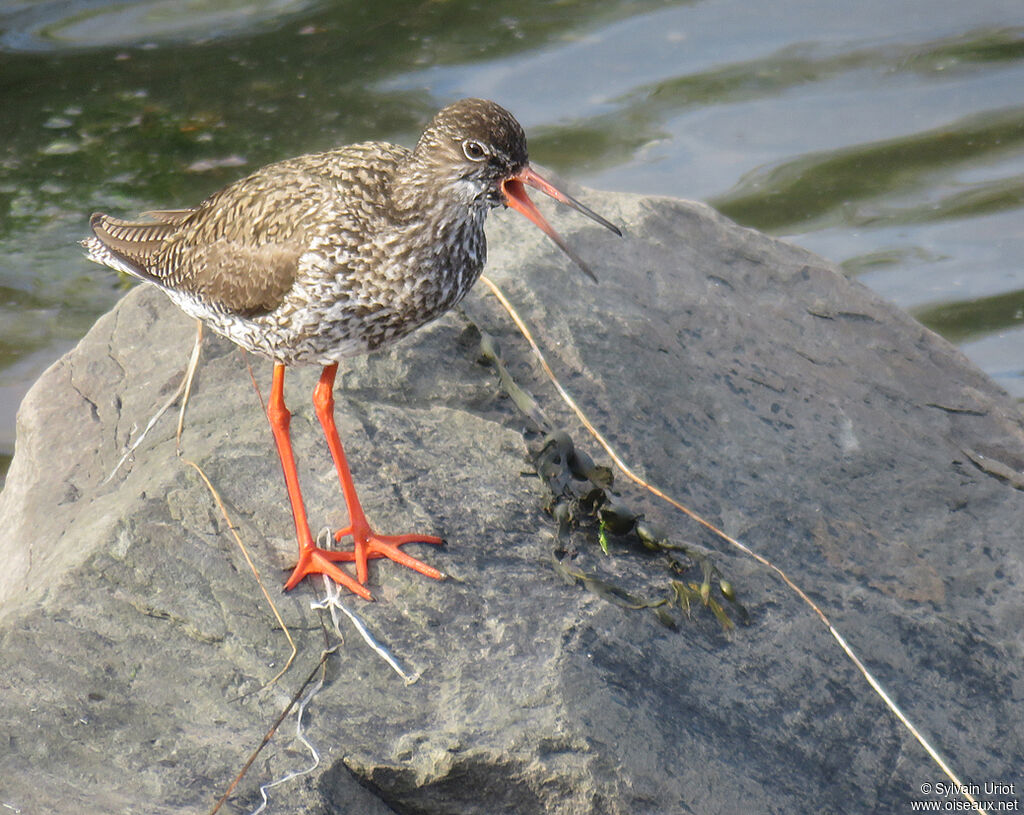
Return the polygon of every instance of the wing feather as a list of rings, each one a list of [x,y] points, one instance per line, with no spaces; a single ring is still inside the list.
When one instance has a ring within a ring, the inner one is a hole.
[[[145,211],[140,220],[123,220],[99,213],[89,220],[95,236],[82,242],[92,260],[152,282],[164,288],[192,295],[209,305],[247,316],[269,313],[281,305],[297,278],[301,258],[316,244],[331,243],[334,262],[372,235],[378,210],[386,198],[385,188],[397,162],[409,153],[405,149],[379,143],[364,143],[321,154],[306,155],[268,166],[208,197],[196,208]],[[340,266],[335,274],[346,273]]]

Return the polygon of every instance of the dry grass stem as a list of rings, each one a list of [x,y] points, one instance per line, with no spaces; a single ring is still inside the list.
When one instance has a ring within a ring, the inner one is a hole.
[[[867,668],[817,604],[779,567],[695,512],[636,474],[618,455],[609,443],[593,425],[576,402],[559,382],[529,330],[501,289],[485,275],[481,280],[492,292],[526,340],[543,369],[560,396],[619,469],[626,477],[683,513],[718,537],[772,571],[817,615],[844,652],[892,713],[914,737],[961,794],[978,812],[982,812],[980,805],[969,793],[966,787],[928,740],[908,718]]]
[[[277,682],[280,678],[290,667],[297,655],[297,648],[288,628],[284,622],[264,583],[239,534],[236,527],[232,522],[225,506],[219,494],[200,466],[191,460],[182,458],[184,462],[195,469],[207,487],[221,512],[236,543],[253,573],[260,588],[271,609],[274,616],[285,635],[291,648],[291,653],[284,667],[268,682],[267,686],[272,685]]]

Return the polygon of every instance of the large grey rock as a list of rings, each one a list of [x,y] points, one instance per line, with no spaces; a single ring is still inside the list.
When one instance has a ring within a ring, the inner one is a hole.
[[[369,516],[382,532],[441,532],[450,546],[413,548],[452,577],[440,584],[389,564],[372,564],[373,604],[349,603],[420,680],[407,687],[351,630],[307,712],[306,731],[323,758],[316,772],[270,791],[273,813],[571,813],[898,812],[922,797],[920,785],[945,779],[847,661],[822,625],[774,576],[620,479],[621,497],[681,540],[719,549],[714,562],[737,588],[751,621],[728,635],[703,612],[670,631],[649,612],[623,609],[561,579],[548,563],[556,541],[542,482],[531,476],[521,419],[463,336],[466,320],[453,313],[387,354],[351,361],[338,394],[339,424]],[[593,193],[585,199],[628,231],[621,241],[566,215],[557,221],[602,278],[594,287],[528,224],[508,215],[492,218],[490,273],[522,308],[563,380],[625,458],[662,487],[786,569],[816,600],[967,782],[1023,783],[1024,749],[1021,667],[1024,493],[992,472],[1024,467],[1024,429],[1016,406],[948,344],[805,250],[738,228],[699,204]],[[0,503],[0,803],[24,812],[191,813],[209,810],[318,657],[325,639],[309,583],[284,597],[276,592],[294,555],[293,530],[271,437],[240,352],[216,338],[207,341],[183,441],[184,455],[199,463],[219,489],[300,648],[295,670],[267,689],[289,650],[207,489],[174,452],[172,416],[157,425],[127,467],[105,483],[121,452],[180,380],[195,328],[156,291],[134,290],[37,383],[20,410],[17,450]],[[288,374],[293,434],[313,526],[342,524],[345,510],[308,399],[317,371]],[[667,582],[663,563],[615,542],[606,558],[587,529],[575,533],[573,569],[595,572],[653,597]],[[512,370],[581,444],[585,439],[480,286],[466,306],[501,342]],[[289,721],[255,763],[225,811],[247,811],[260,801],[256,787],[308,762]],[[270,365],[256,361],[256,380],[266,389]]]

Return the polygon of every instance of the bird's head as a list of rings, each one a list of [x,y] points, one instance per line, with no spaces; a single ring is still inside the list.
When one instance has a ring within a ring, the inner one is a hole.
[[[446,106],[436,115],[419,140],[414,153],[444,177],[444,185],[467,206],[508,206],[520,212],[540,228],[589,276],[596,281],[594,274],[544,218],[527,195],[524,185],[529,185],[570,206],[618,235],[622,232],[614,225],[547,181],[530,166],[526,138],[522,127],[508,111],[491,101],[470,98]]]

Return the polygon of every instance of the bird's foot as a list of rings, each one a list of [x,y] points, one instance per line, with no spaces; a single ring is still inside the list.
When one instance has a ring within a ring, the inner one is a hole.
[[[326,549],[311,543],[300,547],[299,560],[284,587],[285,591],[291,590],[308,575],[323,574],[362,598],[371,601],[373,596],[365,586],[335,564],[339,562],[349,562],[355,559],[353,552],[338,551]]]
[[[374,532],[365,522],[352,524],[338,531],[335,535],[337,542],[347,536],[352,536],[354,543],[354,551],[331,553],[344,556],[337,559],[356,562],[357,578],[360,584],[365,584],[368,576],[367,560],[384,557],[431,578],[442,579],[445,575],[437,569],[401,551],[399,547],[408,543],[425,543],[439,545],[444,543],[443,539],[435,536],[414,534],[394,535],[384,535]]]

